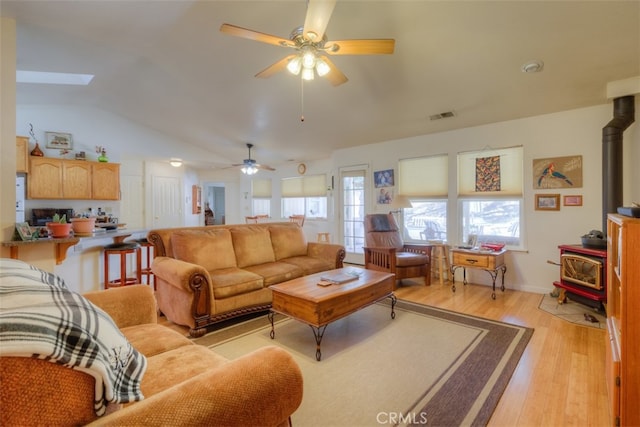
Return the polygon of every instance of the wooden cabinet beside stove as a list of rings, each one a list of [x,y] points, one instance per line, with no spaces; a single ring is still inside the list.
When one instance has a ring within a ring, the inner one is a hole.
[[[606,306],[607,315],[606,354],[606,370],[607,385],[613,418],[612,425],[631,426],[640,426],[640,260],[640,220],[615,214],[609,214],[607,224],[607,260],[608,264],[607,279],[607,290],[608,298]]]
[[[119,164],[93,162],[78,160],[69,160],[44,157],[31,157],[30,162],[30,171],[27,181],[27,198],[32,199],[59,199],[82,200],[120,200]]]

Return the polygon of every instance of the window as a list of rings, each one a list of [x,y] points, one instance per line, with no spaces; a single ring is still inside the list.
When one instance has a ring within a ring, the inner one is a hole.
[[[426,157],[399,160],[399,194],[409,197],[413,207],[403,209],[404,237],[408,240],[420,241],[431,240],[447,240],[448,168],[448,154]]]
[[[424,241],[429,240],[438,240],[447,241],[447,200],[418,200],[414,199],[412,202],[412,208],[405,208],[403,211],[406,237],[410,240],[420,240]]]
[[[266,215],[271,216],[272,181],[269,179],[252,179],[252,215]]]
[[[326,175],[313,175],[297,178],[287,178],[282,180],[282,214],[284,218],[297,214],[303,214],[308,218],[327,218]]]
[[[460,216],[461,242],[467,242],[471,234],[477,236],[478,243],[487,242],[497,242],[504,243],[512,248],[524,247],[520,234],[522,219],[523,193],[523,147],[511,147],[500,149],[492,149],[473,152],[458,153],[458,196],[461,215]]]

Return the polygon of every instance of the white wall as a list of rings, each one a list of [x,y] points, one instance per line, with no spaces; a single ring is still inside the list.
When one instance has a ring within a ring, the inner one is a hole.
[[[397,170],[397,159],[448,153],[449,157],[449,194],[456,195],[456,156],[458,152],[522,145],[524,149],[524,172],[525,228],[521,232],[526,244],[526,251],[520,252],[508,251],[506,283],[507,288],[544,293],[552,288],[552,282],[560,277],[558,267],[547,263],[547,260],[559,261],[558,244],[580,244],[580,237],[591,229],[602,229],[602,128],[611,120],[613,112],[612,102],[604,105],[435,134],[409,138],[336,151],[333,155],[333,168],[360,164],[367,161],[372,171],[393,168]],[[536,192],[533,188],[532,163],[536,158],[583,155],[583,188],[557,190],[562,195],[583,194],[583,207],[561,207],[561,211],[535,211],[533,201]],[[625,130],[625,161],[632,164],[625,169],[625,205],[629,205],[631,200],[640,201],[640,184],[636,166],[640,156],[640,134],[637,123]],[[471,271],[473,283],[490,283],[489,275],[483,272]],[[449,244],[460,243],[459,230],[450,226]],[[449,221],[455,221],[458,216],[457,203],[449,203]],[[373,211],[374,195],[370,193],[369,211]],[[640,100],[636,99],[636,109],[639,109]]]

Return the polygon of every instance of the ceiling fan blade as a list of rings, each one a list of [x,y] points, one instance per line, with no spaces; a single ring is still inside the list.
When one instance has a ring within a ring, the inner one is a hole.
[[[325,52],[332,55],[361,55],[384,54],[392,54],[394,51],[395,43],[395,39],[363,39],[359,40],[337,40],[328,42],[325,46]]]
[[[308,0],[307,11],[304,26],[304,35],[314,42],[321,41],[324,34],[332,13],[335,6],[336,0]]]
[[[255,164],[254,166],[258,168],[258,169],[271,171],[275,171],[276,169],[266,165]]]
[[[289,55],[261,71],[254,76],[256,77],[263,78],[267,78],[285,69],[290,59],[297,55]]]
[[[247,29],[230,24],[225,23],[220,27],[220,31],[230,35],[265,43],[266,43],[283,47],[294,47],[295,45],[291,40]]]
[[[337,86],[344,83],[348,81],[348,79],[335,65],[328,57],[322,55],[321,59],[325,61],[330,68],[330,71],[324,77],[328,79],[333,86]]]

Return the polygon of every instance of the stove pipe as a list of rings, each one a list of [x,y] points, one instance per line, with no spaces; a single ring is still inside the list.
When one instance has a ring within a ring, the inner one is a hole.
[[[603,211],[602,226],[602,230],[606,235],[607,225],[607,214],[617,212],[617,208],[623,205],[623,132],[634,122],[635,108],[635,104],[634,95],[619,97],[614,99],[614,104],[613,119],[603,128],[602,151],[603,200],[602,207]]]

